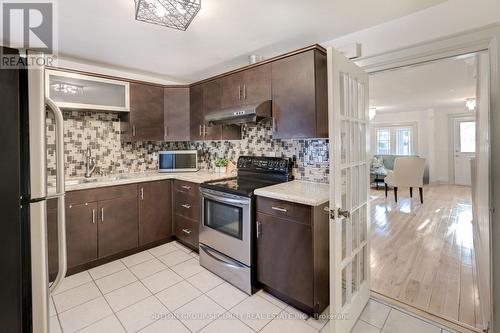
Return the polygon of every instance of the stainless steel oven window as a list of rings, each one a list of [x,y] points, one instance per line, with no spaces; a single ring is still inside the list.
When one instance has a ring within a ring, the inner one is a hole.
[[[204,225],[217,231],[241,240],[243,239],[243,208],[209,199],[206,198],[204,204]]]

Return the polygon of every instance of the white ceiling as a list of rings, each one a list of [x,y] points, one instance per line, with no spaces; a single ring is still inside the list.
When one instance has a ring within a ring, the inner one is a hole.
[[[258,53],[267,58],[281,53],[312,44],[329,40],[418,11],[445,1],[441,0],[284,0],[202,0],[202,9],[186,32],[179,31],[134,20],[134,0],[58,0],[59,16],[59,56],[88,61],[173,77],[181,81],[191,82],[244,65],[249,54]]]
[[[475,97],[476,85],[476,65],[474,55],[468,55],[389,71],[381,72],[370,76],[370,107],[375,107],[378,112],[420,111],[430,109],[461,107],[465,109],[465,98]]]

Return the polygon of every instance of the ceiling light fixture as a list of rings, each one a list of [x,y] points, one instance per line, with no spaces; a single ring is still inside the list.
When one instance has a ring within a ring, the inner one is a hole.
[[[373,120],[376,115],[377,111],[378,110],[374,107],[370,108],[369,109],[369,120]]]
[[[467,109],[471,112],[475,111],[476,107],[476,99],[474,98],[467,98],[465,104]]]
[[[160,25],[179,30],[185,31],[188,27],[201,8],[201,0],[135,0],[135,19],[139,21]]]

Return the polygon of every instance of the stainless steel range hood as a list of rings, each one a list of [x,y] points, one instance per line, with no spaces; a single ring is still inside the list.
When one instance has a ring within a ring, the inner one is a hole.
[[[212,125],[221,124],[234,124],[255,123],[263,119],[272,117],[272,104],[271,100],[267,100],[259,103],[254,104],[219,110],[206,115],[205,116],[205,120],[208,124]]]

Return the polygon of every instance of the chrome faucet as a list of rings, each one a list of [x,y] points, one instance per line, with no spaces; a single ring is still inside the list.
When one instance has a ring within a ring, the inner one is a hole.
[[[95,170],[96,168],[96,161],[95,157],[92,157],[92,155],[90,147],[87,147],[86,154],[85,153],[86,161],[86,165],[85,178],[90,178]]]

